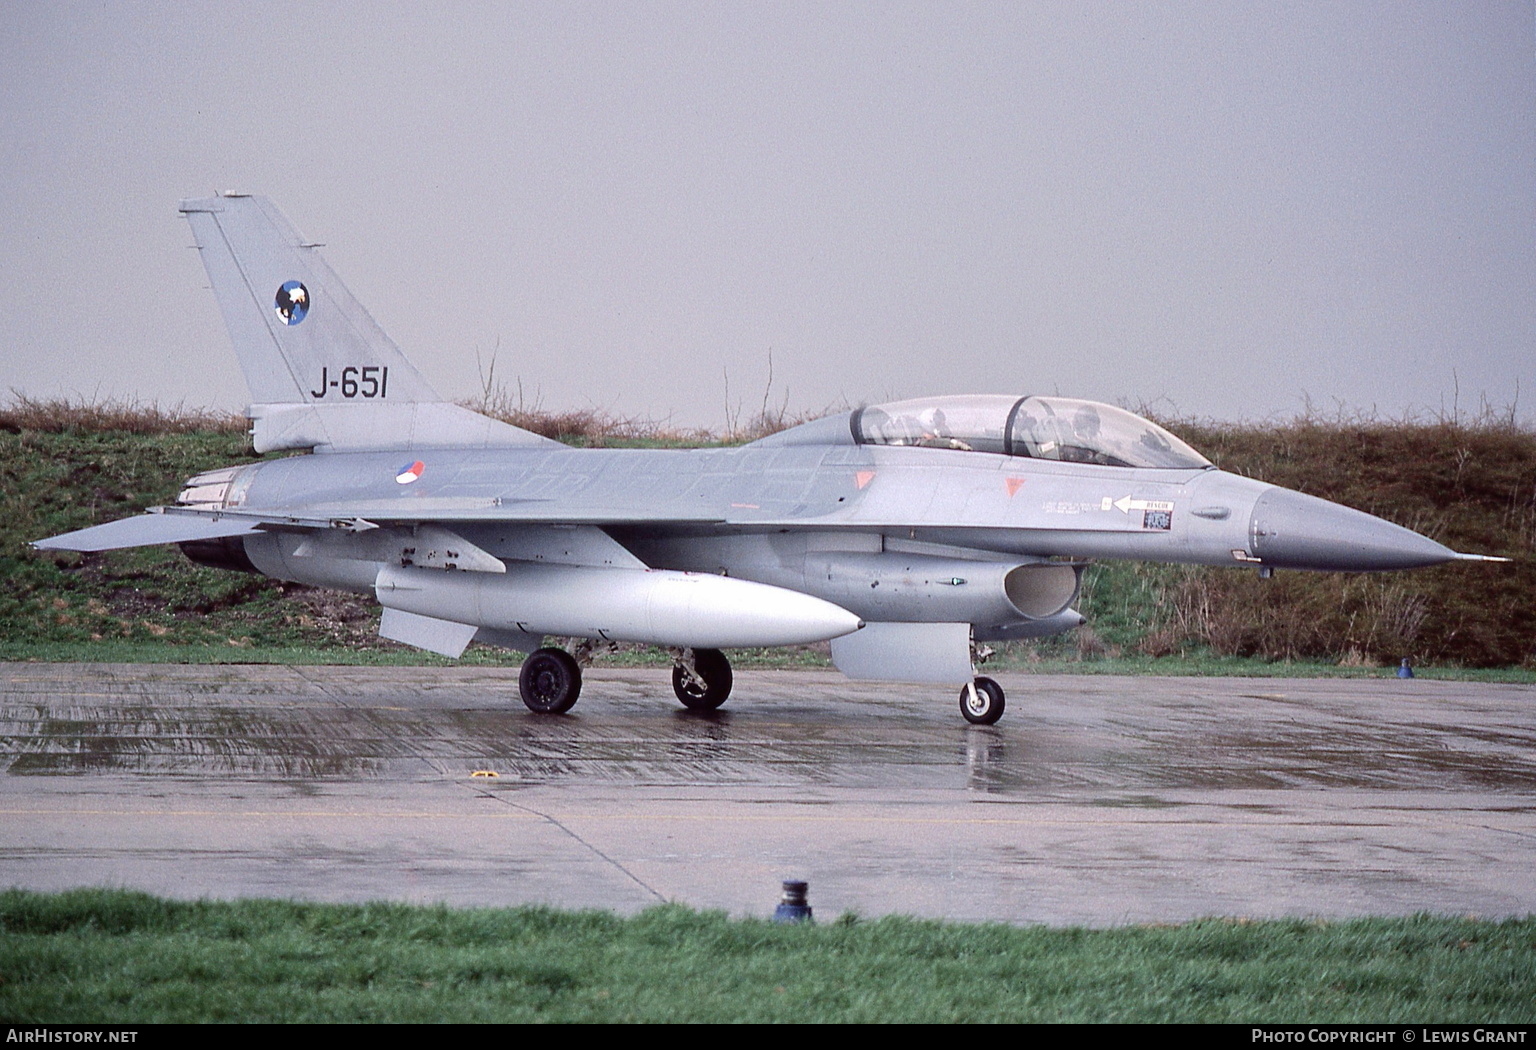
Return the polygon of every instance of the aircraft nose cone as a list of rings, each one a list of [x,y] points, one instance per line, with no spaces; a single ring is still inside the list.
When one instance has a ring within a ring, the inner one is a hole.
[[[1414,568],[1449,562],[1457,557],[1454,551],[1417,533],[1374,516],[1322,499],[1278,487],[1268,490],[1258,498],[1249,524],[1253,553],[1267,565],[1282,568],[1340,571],[1376,571]]]

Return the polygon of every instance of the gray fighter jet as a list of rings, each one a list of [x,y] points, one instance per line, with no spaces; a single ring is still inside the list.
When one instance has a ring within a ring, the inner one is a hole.
[[[269,200],[233,194],[183,203],[250,391],[254,449],[313,451],[191,477],[174,506],[37,542],[38,548],[92,551],[175,542],[194,562],[376,596],[383,636],[455,658],[474,640],[528,652],[520,674],[521,697],[533,712],[567,712],[579,697],[582,665],[596,644],[627,640],[670,648],[675,693],[692,710],[717,709],[733,687],[726,649],[830,641],[834,664],[851,678],[959,685],[961,713],[972,723],[993,724],[1004,711],[1004,691],[974,670],[979,647],[990,641],[1051,635],[1084,622],[1073,608],[1085,558],[1112,558],[1275,569],[1366,571],[1405,569],[1470,557],[1370,514],[1222,471],[1159,425],[1112,406],[1056,396],[948,396],[873,405],[810,422],[738,448],[675,450],[577,450],[442,400]],[[576,653],[542,646],[546,636],[572,639]]]

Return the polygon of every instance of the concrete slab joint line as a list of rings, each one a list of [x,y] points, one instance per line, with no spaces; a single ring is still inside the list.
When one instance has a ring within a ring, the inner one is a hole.
[[[478,796],[535,816],[557,828],[576,842],[639,886],[661,903],[666,903],[666,898],[620,862],[586,839],[568,825],[552,815],[538,810],[486,792],[477,792]]]

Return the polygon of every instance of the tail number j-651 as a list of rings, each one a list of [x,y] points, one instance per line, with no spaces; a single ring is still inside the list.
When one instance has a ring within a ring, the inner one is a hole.
[[[322,370],[321,380],[318,389],[310,391],[310,396],[316,399],[323,399],[334,390],[343,398],[383,399],[387,397],[388,375],[388,366],[349,366],[342,368],[338,378],[331,378],[327,365]]]

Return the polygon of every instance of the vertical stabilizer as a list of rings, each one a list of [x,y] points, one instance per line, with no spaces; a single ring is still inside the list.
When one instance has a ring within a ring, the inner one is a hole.
[[[314,244],[306,243],[270,201],[264,197],[231,195],[182,202],[179,209],[188,218],[252,397],[253,432],[258,452],[294,447],[330,451],[440,446],[495,447],[552,444],[542,437],[443,401],[323,260]]]
[[[437,394],[339,280],[312,244],[307,244],[268,199],[254,196],[231,196],[181,202],[180,208],[190,223],[253,399],[257,404],[334,403],[351,400],[439,401]],[[382,375],[388,369],[387,389]]]

